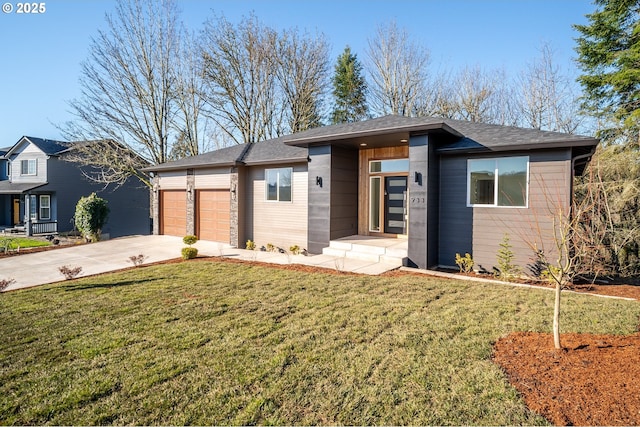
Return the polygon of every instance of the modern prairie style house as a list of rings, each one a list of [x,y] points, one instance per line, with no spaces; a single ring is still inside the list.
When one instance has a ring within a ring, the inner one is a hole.
[[[73,150],[76,143],[70,143],[24,136],[13,146],[0,150],[0,228],[5,232],[21,232],[27,235],[52,234],[74,230],[73,219],[77,202],[81,197],[90,195],[93,191],[108,202],[110,213],[108,222],[102,231],[111,238],[134,234],[150,234],[149,199],[148,189],[140,185],[133,180],[116,189],[89,181],[85,176],[80,165],[66,160],[66,156]]]
[[[553,225],[552,215],[560,210],[567,212],[571,202],[573,176],[581,174],[599,142],[594,138],[567,134],[438,118],[411,118],[399,116],[386,116],[365,121],[317,128],[259,143],[231,147],[149,168],[154,174],[154,233],[174,235],[196,234],[202,239],[224,242],[242,248],[247,240],[253,240],[258,247],[270,244],[287,249],[293,244],[306,248],[310,254],[319,254],[348,237],[364,240],[380,238],[396,239],[406,247],[405,265],[421,267],[455,266],[455,254],[471,253],[479,269],[492,270],[500,243],[507,233],[518,263],[525,266],[535,257],[530,243],[541,240],[541,247],[548,247]]]

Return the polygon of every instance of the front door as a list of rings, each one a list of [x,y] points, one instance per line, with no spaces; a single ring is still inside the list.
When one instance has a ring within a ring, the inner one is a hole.
[[[406,235],[406,203],[407,181],[407,176],[384,176],[385,185],[384,196],[384,233]]]
[[[14,198],[13,201],[13,222],[12,226],[21,223],[20,218],[20,199],[18,198]]]

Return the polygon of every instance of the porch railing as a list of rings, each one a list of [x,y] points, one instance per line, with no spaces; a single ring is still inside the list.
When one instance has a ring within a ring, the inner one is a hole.
[[[57,221],[49,221],[47,222],[37,222],[31,223],[31,235],[44,234],[57,233]]]

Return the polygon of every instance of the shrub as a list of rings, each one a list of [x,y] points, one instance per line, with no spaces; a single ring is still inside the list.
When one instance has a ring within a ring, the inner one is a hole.
[[[270,243],[269,242],[266,246],[266,251],[271,252],[275,252],[277,248],[272,244]]]
[[[298,245],[294,245],[290,247],[290,251],[293,255],[297,255],[300,254],[301,250],[299,246]]]
[[[501,246],[497,253],[497,271],[495,271],[495,276],[504,280],[510,280],[520,274],[520,268],[512,262],[515,256],[510,243],[509,235],[506,232],[499,246]]]
[[[77,204],[74,219],[75,226],[82,234],[87,241],[97,242],[100,238],[101,230],[108,220],[109,209],[107,205],[107,201],[99,197],[94,193],[87,197],[81,197]]]
[[[245,246],[247,250],[251,250],[252,251],[256,249],[256,243],[251,240],[247,240],[246,245],[247,246]]]
[[[459,268],[461,273],[468,273],[472,271],[474,265],[474,261],[469,253],[465,253],[465,256],[463,257],[458,253],[456,253],[455,259],[455,263],[457,264]]]
[[[185,247],[181,249],[182,257],[185,260],[192,259],[197,257],[198,252],[197,248],[191,247]]]
[[[15,279],[11,278],[7,278],[9,279],[0,279],[0,292],[2,291],[12,284],[15,283]]]
[[[66,280],[70,280],[73,279],[82,272],[82,267],[78,266],[79,267],[73,267],[67,266],[65,265],[58,268],[58,269],[63,276],[64,276]]]
[[[129,257],[128,261],[132,263],[135,267],[137,267],[143,264],[144,262],[148,257],[142,254],[138,254],[140,255],[134,255]]]
[[[196,243],[198,240],[197,236],[193,235],[187,235],[183,237],[183,243],[186,244],[190,246]]]

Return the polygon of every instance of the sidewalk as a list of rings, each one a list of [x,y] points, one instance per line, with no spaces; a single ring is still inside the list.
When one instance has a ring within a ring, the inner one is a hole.
[[[76,277],[80,277],[118,270],[132,266],[129,257],[141,254],[147,257],[144,263],[150,263],[179,258],[181,248],[185,246],[180,237],[151,235],[120,238],[96,243],[74,246],[53,250],[4,258],[0,258],[0,279],[14,279],[15,283],[9,286],[5,291],[31,287],[65,280],[57,268],[65,265],[71,267],[82,267],[82,272]],[[217,242],[199,241],[194,246],[199,250],[199,255],[212,256],[222,256],[249,261],[256,261],[277,264],[302,264],[349,272],[374,275],[398,268],[398,265],[371,262],[325,255],[304,256],[237,249]]]

